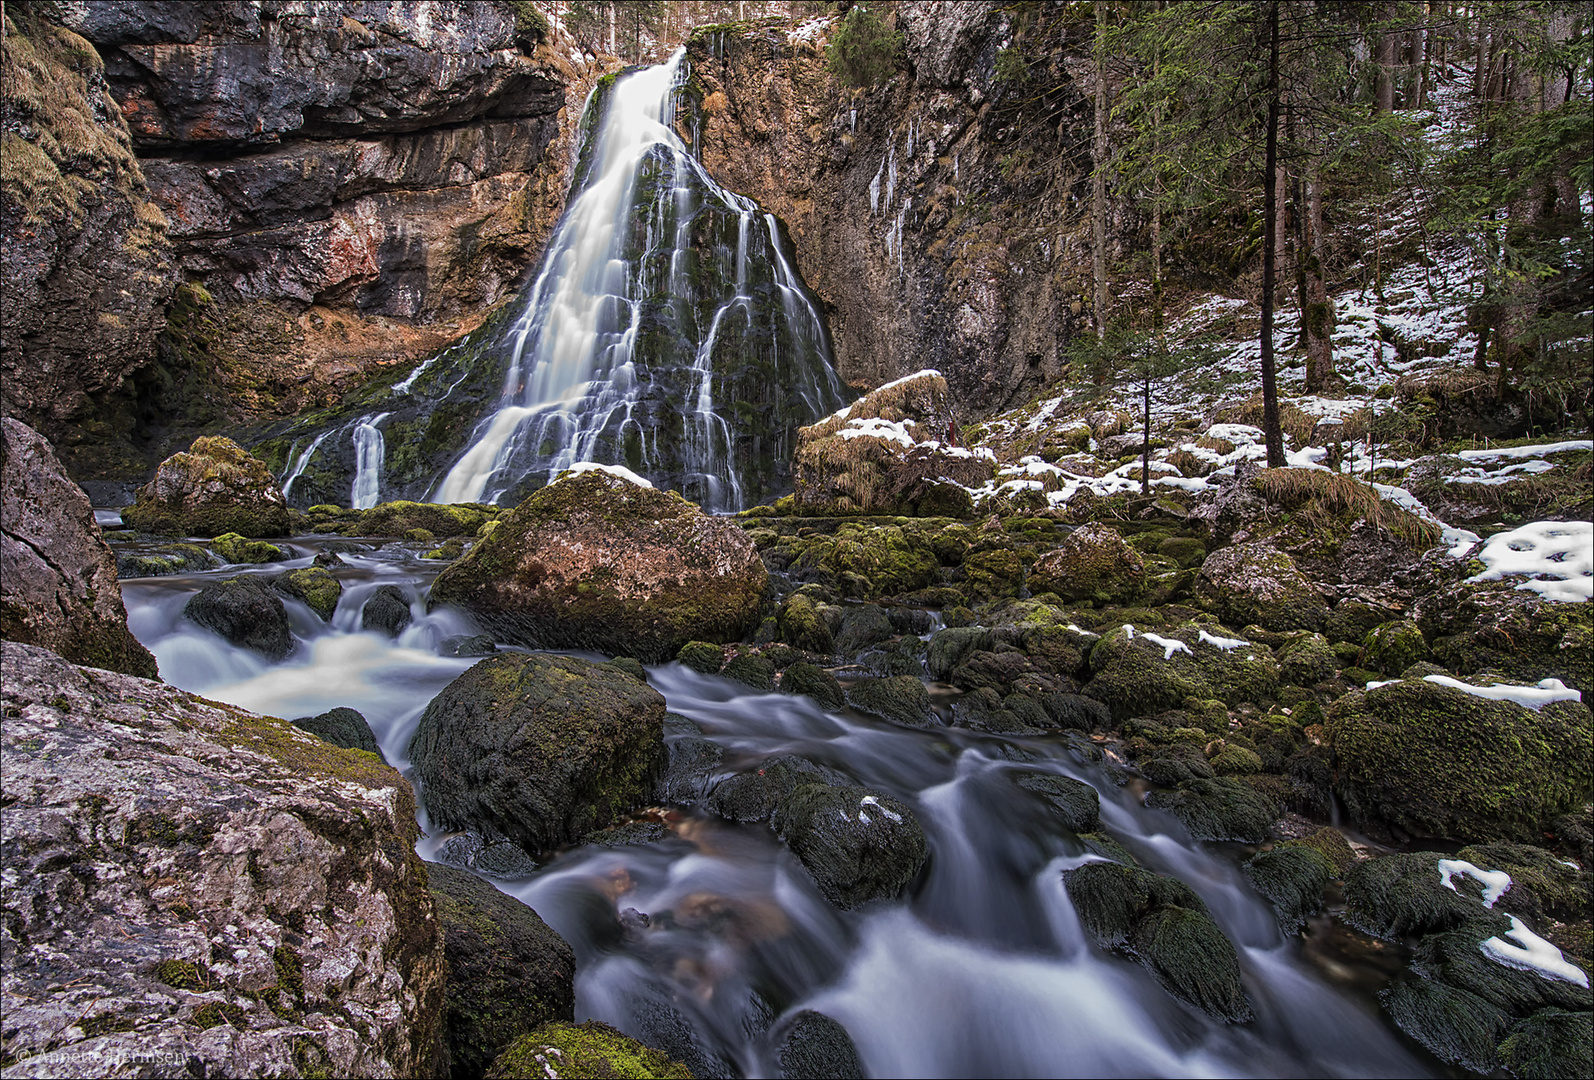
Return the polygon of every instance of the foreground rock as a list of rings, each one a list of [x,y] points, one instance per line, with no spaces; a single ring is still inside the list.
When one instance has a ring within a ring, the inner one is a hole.
[[[573,1021],[575,959],[569,945],[529,907],[470,872],[433,863],[428,868],[430,889],[444,933],[448,981],[445,1032],[452,1078],[481,1077],[496,1056],[513,1040],[550,1021]]]
[[[123,519],[129,526],[146,532],[190,536],[216,537],[235,532],[244,537],[283,536],[290,530],[287,504],[267,465],[225,437],[200,437],[185,451],[172,455],[159,465],[153,480],[138,490],[136,504],[123,510]]]
[[[929,854],[922,828],[910,809],[894,799],[850,784],[801,783],[774,807],[770,824],[813,878],[821,893],[840,908],[852,908],[876,899],[895,897],[913,880]]]
[[[769,575],[752,542],[735,525],[712,518],[677,495],[646,488],[597,469],[562,479],[530,496],[467,554],[436,578],[429,603],[464,607],[497,639],[539,648],[589,648],[651,662],[667,661],[693,639],[736,641],[757,626]]]
[[[1142,557],[1112,527],[1093,523],[1076,530],[1057,549],[1040,557],[1030,570],[1029,588],[1034,593],[1050,592],[1067,601],[1092,601],[1098,603],[1127,603],[1137,598],[1144,586],[1146,574]]]
[[[49,443],[19,420],[0,419],[0,637],[48,648],[78,663],[151,678],[158,677],[155,659],[129,632],[118,579],[116,560],[104,542],[84,492],[66,476]]]
[[[1356,819],[1395,827],[1410,835],[1535,840],[1554,819],[1586,803],[1594,786],[1594,765],[1587,752],[1594,730],[1588,705],[1573,701],[1554,702],[1536,710],[1510,701],[1492,701],[1424,679],[1411,679],[1344,696],[1329,709],[1324,732],[1336,764],[1336,790]]]
[[[469,829],[491,839],[513,839],[533,854],[541,854],[610,824],[616,817],[647,802],[667,760],[663,741],[664,697],[637,678],[613,666],[566,657],[507,653],[478,663],[442,690],[423,712],[410,751],[432,821],[443,829]]]
[[[159,1075],[440,1076],[439,1040],[444,1000],[443,942],[415,845],[415,806],[405,779],[367,754],[338,749],[280,720],[247,714],[146,680],[75,667],[41,649],[7,642],[3,647],[5,830],[4,1004],[9,1076],[142,1076],[149,1061],[172,1063]]]

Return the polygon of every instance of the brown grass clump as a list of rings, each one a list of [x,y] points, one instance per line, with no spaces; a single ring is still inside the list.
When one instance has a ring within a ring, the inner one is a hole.
[[[1282,468],[1262,470],[1254,481],[1261,494],[1271,502],[1293,511],[1300,511],[1309,522],[1325,531],[1345,522],[1365,521],[1414,550],[1425,550],[1440,542],[1440,527],[1384,500],[1367,484],[1349,475],[1318,470]]]
[[[716,116],[725,113],[728,109],[728,97],[721,91],[716,90],[705,97],[701,105],[702,112],[707,115]]]
[[[1205,476],[1212,472],[1216,467],[1214,463],[1203,460],[1190,451],[1181,448],[1173,451],[1166,455],[1164,460],[1178,469],[1183,477],[1194,477]]]

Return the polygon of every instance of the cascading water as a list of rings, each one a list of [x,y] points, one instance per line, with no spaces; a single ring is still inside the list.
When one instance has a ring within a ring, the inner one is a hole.
[[[367,509],[377,505],[381,492],[381,477],[385,454],[385,440],[380,426],[390,413],[385,413],[364,417],[354,425],[353,440],[356,459],[356,473],[352,488],[350,506],[355,509]]]
[[[707,738],[723,749],[723,774],[755,770],[774,755],[798,754],[910,805],[925,828],[930,860],[905,897],[851,912],[833,908],[766,825],[735,824],[693,807],[671,810],[663,836],[648,843],[577,846],[528,876],[494,882],[530,905],[571,944],[577,958],[575,1019],[601,1019],[683,1060],[700,1076],[777,1075],[774,1047],[796,1013],[811,1008],[843,1022],[869,1076],[1410,1076],[1451,1074],[1400,1038],[1380,1016],[1371,994],[1378,982],[1320,926],[1307,950],[1280,935],[1269,905],[1249,887],[1229,846],[1195,844],[1172,817],[1144,806],[1139,789],[1121,783],[1069,736],[1002,737],[956,728],[921,730],[824,710],[810,698],[760,692],[671,663],[649,669],[649,680],[679,717],[668,739]],[[287,660],[273,665],[182,618],[185,602],[209,580],[307,565],[321,538],[290,541],[291,562],[123,582],[131,630],[155,653],[166,680],[220,701],[290,718],[348,705],[366,715],[388,760],[408,772],[407,749],[427,701],[475,661],[438,656],[439,641],[474,629],[464,615],[425,608],[426,589],[440,567],[394,546],[343,551],[343,597],[328,624],[295,597],[284,597],[297,645]],[[1149,869],[1175,875],[1195,891],[1236,946],[1255,1021],[1227,1026],[1173,999],[1146,970],[1089,942],[1062,881],[1062,871],[1095,859],[1041,798],[1015,782],[1024,771],[1060,774],[1092,784],[1101,796],[1101,829]],[[396,640],[360,630],[362,603],[385,584],[396,584],[410,597],[414,621]],[[424,858],[437,859],[447,838],[433,833],[416,846]]]
[[[843,390],[833,371],[822,321],[784,253],[777,223],[751,201],[716,184],[673,129],[674,100],[684,75],[683,49],[667,63],[625,75],[587,104],[596,128],[578,163],[572,196],[520,317],[507,334],[512,347],[498,407],[475,428],[469,445],[430,496],[439,502],[496,501],[540,485],[579,460],[623,464],[716,510],[735,509],[774,490],[799,425],[815,422],[844,402]]]
[[[332,432],[324,431],[314,437],[306,449],[295,457],[296,446],[289,452],[292,462],[288,471],[283,477],[281,487],[285,499],[291,497],[293,485],[302,475],[321,445]]]

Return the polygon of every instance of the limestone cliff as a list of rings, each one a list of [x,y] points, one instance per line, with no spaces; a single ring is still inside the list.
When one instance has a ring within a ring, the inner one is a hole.
[[[775,21],[700,30],[689,46],[694,107],[680,122],[707,167],[725,186],[750,194],[785,220],[806,282],[826,303],[838,369],[850,381],[871,385],[929,366],[942,370],[966,415],[982,415],[1020,402],[1059,374],[1067,341],[1083,324],[1079,313],[1090,282],[1089,193],[1092,69],[1069,44],[1066,24],[1043,71],[1031,72],[1022,84],[997,76],[996,53],[1012,39],[1011,16],[1000,4],[973,0],[953,3],[903,3],[896,12],[906,42],[903,70],[883,85],[853,91],[839,85],[825,65],[823,28]]]
[[[48,395],[63,456],[75,475],[140,479],[153,462],[198,431],[331,404],[382,363],[414,359],[469,330],[522,282],[563,207],[574,127],[587,90],[603,69],[578,60],[525,5],[450,0],[188,4],[85,1],[54,6],[65,27],[39,24],[55,40],[74,42],[102,104],[93,114],[101,139],[117,143],[137,201],[123,216],[151,223],[147,272],[159,278],[134,287],[141,334],[111,376],[79,375],[23,338],[7,355],[54,373],[65,392]],[[83,254],[42,233],[37,246],[57,259],[56,278],[81,276],[107,259],[106,249]],[[116,308],[88,294],[79,305],[105,312]],[[47,298],[34,307],[40,320],[61,301]],[[8,403],[7,410],[32,418],[37,406]],[[18,209],[7,218],[8,254]]]

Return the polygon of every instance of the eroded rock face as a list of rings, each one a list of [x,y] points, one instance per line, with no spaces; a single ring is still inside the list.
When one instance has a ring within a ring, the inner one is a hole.
[[[995,2],[905,3],[896,12],[905,37],[904,71],[882,86],[849,92],[827,71],[822,41],[792,35],[796,23],[698,35],[687,49],[701,106],[680,122],[716,180],[757,199],[788,226],[803,279],[826,303],[838,370],[847,380],[875,385],[929,366],[945,373],[960,416],[982,415],[1016,403],[1060,374],[1067,342],[1083,323],[1090,278],[1089,221],[1047,192],[1077,190],[1091,168],[1083,153],[1057,151],[1057,146],[1089,146],[1091,75],[1088,63],[1069,56],[1062,40],[1043,80],[1018,92],[995,78],[995,55],[1011,38],[1010,14]],[[971,192],[983,202],[970,210]]]
[[[290,528],[286,502],[267,466],[228,438],[207,436],[196,439],[189,449],[163,461],[150,483],[139,489],[135,506],[124,509],[123,518],[128,525],[146,532],[213,537],[234,533],[249,537],[286,535]]]
[[[677,495],[641,487],[598,470],[554,482],[529,497],[468,553],[436,578],[429,603],[456,605],[467,610],[498,639],[538,648],[589,648],[655,663],[670,660],[690,641],[734,642],[758,625],[769,575],[752,541],[735,525],[712,518]]]
[[[156,679],[156,660],[129,632],[118,580],[116,560],[103,539],[85,494],[66,476],[48,441],[18,420],[0,419],[0,637],[52,649],[76,662]]]
[[[490,839],[514,839],[534,856],[579,839],[648,800],[665,764],[663,696],[618,667],[565,657],[508,653],[480,662],[443,689],[424,710],[410,750],[431,819],[443,828],[472,830]]]
[[[6,301],[0,305],[0,402],[6,415],[20,417],[54,439],[89,406],[90,396],[120,390],[127,376],[153,359],[167,301],[177,281],[164,213],[153,200],[98,55],[79,35],[45,20],[38,9],[14,5],[6,11],[5,66],[9,88],[0,105],[7,168],[0,198],[0,277]]]
[[[165,1063],[164,1075],[438,1076],[444,985],[442,938],[415,843],[415,806],[406,780],[370,754],[337,748],[284,722],[221,706],[144,679],[75,667],[43,649],[8,642],[3,645],[5,838],[4,1001],[10,1076],[148,1076],[133,1055]]]

